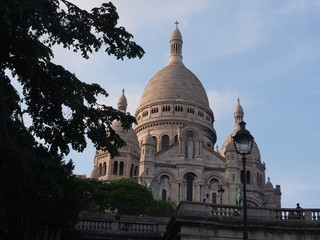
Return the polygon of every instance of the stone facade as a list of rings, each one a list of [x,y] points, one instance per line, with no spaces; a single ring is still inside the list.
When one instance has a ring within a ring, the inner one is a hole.
[[[137,179],[139,170],[140,151],[139,146],[138,139],[133,129],[126,131],[122,129],[121,122],[117,121],[110,126],[117,132],[117,134],[128,144],[120,150],[120,156],[112,159],[108,152],[100,151],[96,151],[94,159],[94,168],[91,173],[90,178],[95,178],[104,181],[109,182],[116,179],[124,177]],[[124,94],[124,90],[118,102],[118,110],[126,113],[127,105],[127,100]]]
[[[265,172],[266,166],[262,161],[257,143],[255,141],[252,154],[248,156],[246,173],[242,172],[241,158],[236,153],[232,139],[239,127],[239,123],[243,120],[244,112],[239,100],[234,111],[235,125],[231,133],[226,139],[220,151],[214,149],[217,137],[214,127],[214,114],[210,107],[206,92],[199,79],[188,69],[184,65],[182,59],[182,48],[183,42],[181,33],[177,26],[170,37],[170,56],[168,64],[151,79],[145,88],[141,98],[140,104],[135,113],[137,124],[132,131],[124,132],[121,128],[121,124],[117,122],[112,126],[127,143],[126,147],[120,150],[121,155],[113,159],[105,152],[97,151],[94,162],[94,168],[91,177],[106,181],[124,177],[130,177],[135,179],[141,184],[147,185],[153,194],[154,198],[178,203],[184,200],[201,202],[208,195],[207,202],[221,204],[236,205],[236,189],[242,186],[242,181],[247,181],[247,197],[249,205],[256,206],[281,207],[281,191],[278,185],[274,188],[270,181],[266,182]],[[128,104],[123,92],[118,104],[118,109],[125,112]]]

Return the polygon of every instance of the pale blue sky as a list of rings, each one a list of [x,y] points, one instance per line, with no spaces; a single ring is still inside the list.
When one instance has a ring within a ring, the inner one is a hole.
[[[153,75],[167,64],[169,52],[169,38],[175,26],[174,22],[178,20],[184,42],[183,49],[184,64],[198,77],[206,89],[211,107],[215,115],[215,127],[218,137],[217,143],[219,148],[234,126],[233,112],[238,96],[245,111],[245,120],[260,149],[262,161],[266,163],[266,176],[271,178],[271,183],[281,185],[283,207],[294,207],[298,201],[304,208],[319,208],[320,190],[319,166],[320,134],[320,65],[320,1],[312,0],[194,0],[161,0],[156,1],[144,0],[129,1],[118,0],[113,2],[117,8],[120,18],[119,23],[135,36],[134,40],[143,47],[147,54],[141,59],[118,61],[102,51],[91,56],[89,60],[82,59],[80,55],[55,48],[55,61],[73,72],[83,81],[98,83],[108,91],[110,97],[100,101],[115,107],[122,90],[125,87],[130,113],[134,115],[144,88]],[[75,164],[75,173],[89,175],[92,169],[95,150],[90,143],[82,154],[72,153],[66,159],[72,158]],[[100,5],[103,1],[72,0],[78,5],[89,9]]]

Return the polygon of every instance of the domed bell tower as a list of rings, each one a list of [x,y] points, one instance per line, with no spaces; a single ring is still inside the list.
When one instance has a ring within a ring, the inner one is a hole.
[[[155,162],[154,158],[155,152],[155,148],[154,141],[150,133],[150,130],[142,140],[141,147],[141,154],[139,172],[140,174],[139,179],[139,183],[145,185],[150,189],[148,190],[152,190],[152,182],[154,178],[155,168]]]

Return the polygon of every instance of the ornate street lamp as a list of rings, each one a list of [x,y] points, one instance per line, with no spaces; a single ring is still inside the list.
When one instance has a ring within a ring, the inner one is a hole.
[[[238,130],[236,134],[232,137],[233,139],[235,148],[238,155],[239,153],[242,157],[243,169],[243,239],[248,239],[248,235],[247,216],[247,202],[246,181],[246,155],[252,154],[251,153],[251,149],[252,151],[254,137],[251,135],[249,131],[245,129],[246,122],[242,121],[238,124],[240,125],[240,130]]]
[[[222,186],[221,184],[219,190],[218,188],[218,192],[220,195],[220,201],[222,205],[222,196],[225,191],[222,187]]]

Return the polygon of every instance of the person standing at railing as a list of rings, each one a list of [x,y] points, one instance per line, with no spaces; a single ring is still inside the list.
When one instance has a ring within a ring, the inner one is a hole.
[[[301,208],[299,203],[297,203],[297,208],[296,206],[297,212],[296,212],[298,219],[302,219],[303,214],[301,210],[303,208]]]

